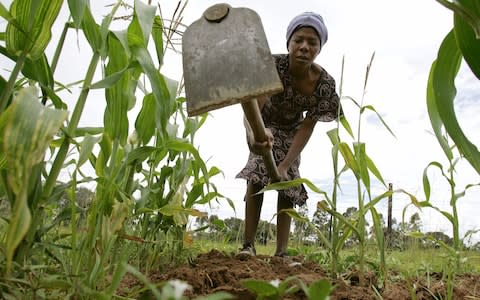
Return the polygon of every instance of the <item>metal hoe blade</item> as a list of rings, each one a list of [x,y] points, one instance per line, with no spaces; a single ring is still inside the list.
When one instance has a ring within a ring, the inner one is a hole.
[[[247,8],[233,8],[226,4],[217,4],[206,10],[203,17],[191,24],[184,33],[182,42],[184,77],[188,116],[192,116],[237,103],[244,102],[262,95],[269,95],[277,93],[283,90],[283,86],[279,78],[267,41],[260,18],[256,12]]]

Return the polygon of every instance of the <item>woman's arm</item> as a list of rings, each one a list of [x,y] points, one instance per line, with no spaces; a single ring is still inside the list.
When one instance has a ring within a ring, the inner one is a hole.
[[[296,132],[291,145],[286,156],[282,162],[278,165],[278,169],[279,173],[283,180],[290,180],[287,176],[287,171],[290,167],[292,163],[300,154],[309,140],[313,132],[315,126],[317,122],[308,117],[304,119],[304,120],[299,127]]]

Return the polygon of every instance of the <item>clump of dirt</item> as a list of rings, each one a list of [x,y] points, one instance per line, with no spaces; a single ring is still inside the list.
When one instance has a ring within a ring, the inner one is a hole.
[[[242,300],[256,299],[256,296],[244,287],[240,281],[247,279],[253,279],[269,281],[276,280],[283,280],[289,277],[294,276],[308,285],[315,281],[322,279],[328,279],[335,287],[330,299],[335,300],[379,299],[378,295],[387,300],[411,299],[412,292],[416,295],[416,299],[445,299],[447,287],[441,276],[430,277],[428,281],[421,278],[414,281],[399,279],[393,282],[388,280],[383,288],[378,286],[379,282],[373,273],[367,273],[361,284],[358,273],[352,272],[344,277],[333,280],[327,276],[325,271],[320,268],[318,264],[304,260],[302,256],[284,258],[264,255],[253,257],[245,256],[241,257],[213,250],[212,251],[199,255],[192,263],[181,265],[166,272],[150,274],[150,279],[153,283],[175,279],[187,282],[192,288],[184,294],[191,299],[221,291],[227,292]],[[463,274],[456,277],[453,299],[476,299],[480,297],[480,274]],[[120,289],[124,291],[142,284],[131,277],[126,277]],[[284,299],[306,299],[305,295],[300,291]]]

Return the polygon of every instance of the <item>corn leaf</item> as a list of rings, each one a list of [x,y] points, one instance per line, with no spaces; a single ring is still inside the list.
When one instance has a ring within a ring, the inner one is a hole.
[[[442,0],[436,0],[441,4],[450,9],[460,16],[471,26],[475,33],[476,38],[480,40],[480,6],[477,0],[460,0],[456,1]]]
[[[38,102],[35,88],[26,88],[21,90],[9,109],[2,118],[6,118],[2,123],[4,124],[2,134],[0,138],[4,152],[7,156],[10,165],[14,167],[9,175],[12,186],[16,192],[23,188],[22,183],[24,176],[28,176],[23,168],[29,169],[41,161],[52,137],[58,130],[67,116],[67,112],[46,108]],[[18,162],[22,162],[20,167]]]
[[[250,279],[245,279],[241,281],[241,284],[247,288],[249,290],[262,297],[263,298],[267,297],[274,296],[277,294],[277,288],[268,282],[260,280]]]
[[[10,13],[6,7],[1,3],[0,4],[0,17],[4,18],[6,21],[14,26],[19,30],[24,33],[23,29],[17,21]],[[4,37],[0,40],[5,40],[5,37]],[[4,35],[6,34],[2,32],[3,36]]]
[[[174,109],[174,97],[171,97],[169,90],[164,77],[157,70],[154,65],[150,55],[146,48],[136,47],[131,49],[133,55],[137,60],[150,81],[156,102],[156,109],[155,113],[156,117],[156,127],[163,135],[167,135],[166,131],[169,118]]]
[[[31,214],[27,202],[27,194],[26,190],[17,193],[12,211],[8,228],[7,233],[5,249],[6,255],[6,273],[9,274],[11,270],[11,266],[15,250],[18,246],[28,231],[31,223]]]
[[[158,151],[158,148],[149,146],[142,146],[144,147],[139,147],[134,149],[128,153],[126,164],[131,164],[134,162],[138,163],[141,162],[145,161],[151,155],[156,151]]]
[[[71,16],[72,16],[74,25],[76,29],[80,28],[86,8],[88,7],[88,0],[68,0],[68,4]]]
[[[263,193],[267,191],[274,190],[282,190],[298,186],[302,184],[304,184],[308,186],[311,190],[324,196],[328,199],[328,196],[326,192],[322,190],[315,186],[312,182],[307,179],[303,178],[297,178],[297,179],[286,181],[272,183],[268,185],[258,192],[258,194]]]
[[[151,113],[156,111],[156,104],[154,95],[151,93],[144,97],[142,107],[139,113],[135,122],[135,129],[137,133],[139,138],[143,142],[141,143],[146,146],[153,136],[155,132],[155,114]]]
[[[8,230],[6,250],[7,256],[7,269],[10,269],[13,253],[27,232],[31,221],[31,216],[27,202],[27,187],[33,167],[42,161],[46,150],[53,136],[59,129],[67,116],[67,112],[46,108],[38,102],[36,88],[30,87],[21,90],[12,103],[0,117],[0,144],[9,166],[9,171],[7,177],[9,185],[16,197]]]
[[[361,114],[367,109],[372,111],[375,112],[375,113],[384,126],[390,133],[392,136],[396,137],[392,130],[390,128],[386,123],[379,113],[378,113],[372,105],[365,105],[367,106],[363,106],[360,111]]]
[[[342,115],[339,117],[340,123],[341,123],[343,127],[352,138],[354,137],[352,129],[347,119],[344,115]]]
[[[116,83],[120,80],[121,80],[123,76],[130,68],[128,66],[124,68],[107,76],[104,78],[94,83],[90,86],[90,89],[105,89],[110,88]]]
[[[442,132],[443,125],[442,121],[438,112],[437,105],[435,99],[435,94],[433,88],[433,79],[432,81],[434,71],[436,67],[436,62],[434,62],[431,67],[427,89],[427,108],[432,128],[437,139],[442,149],[449,160],[453,160],[453,154],[446,138]]]
[[[95,137],[89,134],[87,134],[84,138],[80,146],[80,150],[79,157],[76,167],[79,168],[87,161],[92,153],[94,146],[100,141],[101,137]]]
[[[199,154],[197,149],[191,144],[187,142],[184,142],[176,140],[170,140],[164,145],[167,149],[176,151],[181,152],[188,152],[192,154],[194,158],[196,163],[198,163],[206,180],[208,181],[208,171],[205,164],[201,158]]]
[[[143,45],[145,48],[148,44],[149,37],[151,32],[154,21],[155,16],[156,8],[155,6],[148,5],[139,0],[135,0],[134,17],[132,23],[129,27],[129,31],[131,26],[135,32],[137,36],[142,36]]]
[[[367,165],[366,156],[365,143],[361,143],[355,142],[353,145],[356,161],[359,167],[359,171],[360,177],[361,178],[364,185],[365,186],[369,196],[371,195],[370,188],[370,178]]]
[[[21,72],[26,77],[30,79],[34,80],[38,82],[45,87],[49,87],[53,89],[54,83],[53,73],[44,53],[38,59],[32,60],[28,58],[26,59]],[[14,62],[17,62],[18,57],[8,52],[6,48],[0,46],[0,53],[4,55],[10,59]]]
[[[338,212],[339,211],[333,210],[329,205],[328,206],[326,201],[321,201],[317,202],[317,209],[323,210],[326,211],[332,215],[342,223],[345,227],[349,229],[355,233],[359,239],[361,239],[361,235],[356,226],[356,225],[343,215]]]
[[[31,59],[36,60],[42,55],[51,38],[51,28],[58,15],[64,0],[37,1],[31,0],[15,0],[10,7],[10,13],[12,17],[16,19],[21,29],[9,22],[6,31],[6,45],[9,52],[18,56],[22,52],[26,52]]]
[[[82,24],[81,24],[83,32],[87,40],[91,47],[94,52],[100,52],[102,45],[102,41],[100,31],[100,26],[96,22],[88,6],[86,6],[83,13]]]
[[[379,202],[383,199],[392,195],[394,193],[391,191],[387,191],[369,201],[364,207],[365,211],[367,211],[371,209],[373,207]]]
[[[443,41],[439,51],[435,66],[432,71],[431,75],[429,79],[429,85],[431,83],[433,94],[428,96],[433,96],[439,116],[449,135],[455,143],[459,151],[469,162],[476,171],[480,174],[480,153],[475,145],[468,140],[461,128],[457,120],[454,108],[454,101],[456,93],[455,82],[454,82],[460,66],[461,60],[461,54],[456,42],[455,36],[452,30]]]
[[[361,178],[360,177],[360,169],[358,164],[352,151],[346,143],[342,142],[339,145],[339,149],[346,164],[352,171],[357,179]]]
[[[115,35],[110,34],[108,38],[108,54],[109,60],[106,69],[106,76],[105,80],[113,78],[112,82],[107,82],[112,85],[105,89],[105,98],[107,103],[104,115],[104,124],[105,130],[112,139],[118,139],[123,146],[125,144],[128,136],[129,123],[127,114],[131,102],[135,102],[136,79],[128,72],[129,60],[126,54],[123,47]]]
[[[459,14],[455,13],[454,16],[454,28],[455,36],[457,44],[460,49],[462,53],[463,57],[476,77],[480,80],[480,37],[477,38],[472,28]],[[478,19],[480,25],[480,15]]]
[[[314,281],[309,287],[307,290],[307,295],[308,299],[324,300],[328,300],[329,299],[329,295],[333,292],[334,288],[330,282],[326,279],[322,279],[320,280]]]
[[[101,134],[104,132],[103,127],[80,127],[76,129],[73,137],[77,137],[86,136],[87,134],[92,135],[96,135]]]
[[[155,15],[152,30],[152,36],[154,43],[158,60],[159,66],[163,65],[164,50],[163,41],[163,23],[161,17]]]
[[[373,205],[370,209],[371,214],[374,225],[374,229],[376,238],[380,253],[384,253],[385,245],[384,241],[385,241],[383,229],[379,214],[378,213],[374,206]],[[383,264],[384,262],[384,256],[383,258]]]
[[[380,172],[376,166],[371,158],[367,155],[366,154],[365,160],[366,158],[367,166],[368,168],[377,179],[385,186],[386,186],[386,184]]]

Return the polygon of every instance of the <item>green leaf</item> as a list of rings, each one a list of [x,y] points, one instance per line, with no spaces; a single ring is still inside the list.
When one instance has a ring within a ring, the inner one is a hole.
[[[81,24],[82,23],[85,10],[88,6],[88,0],[68,0],[68,4],[71,16],[72,16],[74,23],[75,28],[80,28]]]
[[[135,122],[135,129],[137,133],[139,138],[144,146],[150,141],[153,136],[155,132],[155,118],[156,118],[154,113],[151,113],[156,111],[156,103],[154,95],[151,93],[144,97],[142,107],[139,113]]]
[[[86,162],[92,153],[94,146],[98,144],[101,138],[102,137],[95,137],[88,134],[87,134],[83,140],[80,146],[80,152],[78,161],[76,167],[79,168]]]
[[[192,188],[188,194],[187,199],[185,203],[185,207],[192,207],[196,199],[202,195],[203,191],[203,184],[195,184]]]
[[[317,202],[317,209],[323,210],[334,216],[336,218],[344,225],[351,230],[358,236],[356,237],[362,238],[361,234],[360,233],[354,224],[348,219],[337,211],[332,209],[331,208],[327,203],[326,201],[321,201]]]
[[[163,24],[162,20],[160,16],[155,16],[154,19],[152,30],[152,36],[154,43],[159,64],[159,67],[163,65],[164,50],[163,41]]]
[[[9,186],[15,195],[15,201],[7,235],[6,253],[7,259],[7,272],[9,272],[14,251],[27,232],[30,225],[31,217],[27,202],[27,187],[34,166],[42,161],[46,150],[53,136],[57,132],[67,117],[67,112],[47,108],[38,102],[37,91],[33,86],[21,90],[8,108],[0,117],[0,144],[9,166],[9,171],[7,177]]]
[[[237,299],[234,296],[226,292],[216,292],[216,293],[205,296],[200,296],[202,297],[195,298],[195,300],[224,300]]]
[[[216,192],[210,192],[205,195],[206,196],[201,197],[198,201],[195,202],[195,204],[203,205],[208,203],[215,198],[218,197],[218,193]]]
[[[1,3],[0,4],[0,17],[4,18],[5,20],[14,26],[19,30],[24,33],[23,29],[17,21],[10,13],[6,7]],[[0,40],[5,40],[5,37],[3,37],[4,38]],[[5,36],[5,33],[1,33]]]
[[[455,79],[459,69],[461,61],[461,54],[458,48],[453,30],[451,31],[444,40],[440,48],[432,76],[428,81],[432,80],[433,95],[440,118],[445,128],[449,135],[455,143],[459,151],[470,163],[475,170],[480,174],[480,153],[475,145],[468,140],[461,128],[457,120],[454,107],[454,101],[456,93],[455,83]]]
[[[110,34],[108,38],[108,54],[109,60],[106,69],[106,76],[102,85],[108,81],[111,86],[105,89],[105,98],[107,103],[104,115],[104,122],[105,130],[112,139],[118,139],[123,146],[126,142],[129,128],[128,113],[131,103],[135,101],[136,80],[135,75],[128,71],[129,65],[129,59],[126,54],[124,48],[114,34]]]
[[[81,25],[84,34],[94,53],[95,52],[100,52],[102,45],[102,41],[100,31],[100,26],[96,22],[88,6],[87,5],[84,9],[82,21]]]
[[[339,120],[343,127],[352,138],[354,137],[353,132],[350,125],[348,121],[344,115],[341,115]]]
[[[366,156],[367,166],[368,168],[381,183],[385,186],[386,186],[386,184],[380,172],[376,166],[371,158],[367,155]]]
[[[6,31],[6,45],[9,52],[15,55],[19,56],[21,52],[27,52],[32,60],[38,59],[44,52],[51,38],[51,29],[63,4],[63,0],[40,1],[26,0],[15,0],[10,7],[10,15],[18,21],[18,27],[9,22]]]
[[[449,160],[453,160],[453,154],[446,138],[442,132],[443,124],[438,111],[433,88],[433,76],[436,66],[436,62],[434,62],[431,67],[427,89],[427,108],[432,128],[437,139],[442,149]]]
[[[365,147],[365,143],[360,143],[355,142],[353,145],[356,161],[359,167],[359,171],[360,177],[367,190],[369,196],[371,195],[370,188],[370,178],[368,170],[366,156],[367,158]]]
[[[310,189],[314,192],[321,194],[328,200],[328,196],[326,192],[322,190],[315,186],[312,182],[307,179],[303,178],[297,178],[297,179],[286,181],[272,183],[268,185],[258,192],[257,194],[264,193],[265,191],[276,190],[282,190],[298,186],[302,184],[305,184]]]
[[[44,154],[54,134],[57,133],[63,122],[67,117],[67,112],[47,108],[38,102],[35,88],[29,87],[21,90],[18,95],[1,117],[1,131],[0,141],[9,163],[12,167],[9,181],[14,191],[17,192],[24,188],[23,180],[30,175],[27,170],[43,160]]]
[[[23,239],[27,233],[29,229],[31,221],[31,215],[30,211],[28,207],[27,198],[27,192],[25,188],[24,190],[17,192],[16,196],[13,208],[12,208],[10,220],[7,232],[5,251],[6,257],[6,273],[9,274],[11,270],[11,266],[15,250]]]
[[[132,53],[139,63],[147,76],[150,82],[156,102],[156,126],[158,130],[165,135],[169,118],[173,112],[175,107],[175,101],[174,97],[171,97],[165,78],[161,75],[155,67],[148,51],[144,48],[137,47],[132,49]]]
[[[53,73],[51,69],[45,54],[42,54],[37,60],[26,59],[22,69],[22,74],[26,77],[30,79],[34,80],[40,83],[42,87],[54,88],[54,82]],[[13,62],[17,61],[18,57],[8,52],[6,48],[0,46],[0,53],[12,60]]]
[[[331,294],[333,290],[333,286],[332,285],[329,281],[325,279],[321,279],[314,282],[309,286],[308,291],[308,295],[307,295],[309,299],[322,300],[327,300],[329,299],[329,295]]]
[[[360,170],[358,164],[352,151],[346,143],[342,142],[339,145],[339,149],[346,164],[352,171],[357,179],[360,178]]]
[[[146,48],[148,44],[148,40],[151,32],[154,20],[156,10],[155,6],[148,5],[139,0],[135,0],[134,10],[134,14],[133,19],[128,28],[129,47],[139,47]]]
[[[250,279],[246,279],[241,281],[241,284],[251,291],[255,293],[259,296],[265,297],[277,295],[277,288],[275,287],[271,284],[267,282],[259,280]]]
[[[459,14],[455,13],[454,16],[454,28],[455,36],[458,46],[462,53],[463,57],[476,77],[480,80],[480,39],[477,39],[474,32],[472,28]]]
[[[440,3],[453,11],[466,21],[470,25],[474,31],[477,39],[480,39],[480,6],[477,0],[460,0],[456,1],[442,0],[436,0]]]
[[[374,225],[374,230],[380,254],[381,252],[382,260],[384,260],[384,257],[383,253],[385,253],[385,241],[383,229],[379,214],[378,213],[374,206],[373,205],[370,209],[371,214]]]
[[[109,28],[115,14],[118,9],[123,2],[122,0],[117,0],[116,4],[115,4],[109,14],[105,16],[102,20],[102,23],[100,27],[100,36],[101,42],[100,53],[102,57],[105,57],[108,50],[107,43],[107,39],[109,35]]]
[[[176,140],[169,140],[165,145],[166,148],[170,150],[174,150],[180,152],[188,152],[192,154],[195,159],[195,162],[199,164],[203,174],[204,174],[205,180],[209,181],[208,180],[208,171],[204,162],[201,158],[199,154],[197,149],[191,144],[188,142],[184,142]]]
[[[158,148],[149,146],[142,146],[144,147],[139,147],[134,149],[128,153],[126,164],[130,164],[134,162],[139,163],[144,161],[149,157],[156,151],[158,151]]]
[[[390,128],[386,123],[382,117],[380,115],[375,109],[374,107],[370,105],[365,105],[367,106],[363,106],[360,111],[361,114],[367,109],[372,111],[375,112],[375,113],[380,120],[384,126],[390,133],[392,136],[396,137],[392,130]]]
[[[104,89],[112,87],[115,83],[117,83],[130,68],[129,67],[125,67],[125,68],[111,74],[102,79],[97,82],[93,83],[90,87],[90,89]]]

